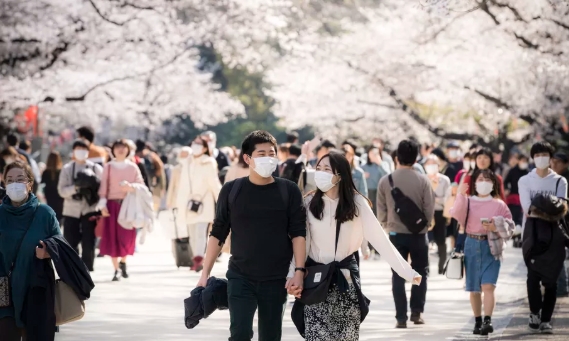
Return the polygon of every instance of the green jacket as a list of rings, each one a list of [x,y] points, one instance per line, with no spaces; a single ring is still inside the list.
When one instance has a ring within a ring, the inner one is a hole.
[[[20,328],[26,327],[20,318],[33,273],[33,260],[35,256],[35,250],[40,241],[62,233],[54,211],[49,206],[41,204],[35,195],[31,194],[28,201],[19,207],[13,207],[11,201],[7,195],[0,206],[0,276],[7,276],[12,263],[16,257],[16,252],[22,238],[26,235],[20,248],[11,279],[12,301],[12,307],[0,308],[0,318],[7,317],[13,317]],[[29,232],[25,234],[29,226]]]

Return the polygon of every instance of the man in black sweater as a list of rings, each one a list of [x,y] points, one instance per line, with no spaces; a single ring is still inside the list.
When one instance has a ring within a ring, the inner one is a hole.
[[[302,287],[305,270],[304,266],[306,255],[306,216],[301,193],[297,185],[291,181],[272,177],[278,163],[276,156],[277,143],[274,137],[263,131],[255,131],[246,137],[242,145],[242,150],[245,162],[249,165],[250,173],[249,177],[235,180],[224,185],[219,195],[214,222],[207,247],[202,275],[196,286],[205,287],[216,259],[230,231],[232,253],[227,274],[228,284],[228,297],[230,316],[230,341],[250,341],[253,337],[253,319],[257,308],[259,317],[259,341],[280,341],[282,334],[282,318],[287,297],[287,288],[293,285]],[[296,271],[293,278],[286,278],[294,253]]]

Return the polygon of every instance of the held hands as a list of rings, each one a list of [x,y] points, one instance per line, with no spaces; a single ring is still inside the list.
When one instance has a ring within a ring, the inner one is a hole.
[[[120,183],[121,189],[122,191],[127,192],[134,192],[135,190],[134,186],[128,182],[126,181],[124,181]]]
[[[305,275],[304,273],[300,271],[296,271],[293,277],[288,279],[287,280],[285,287],[287,289],[287,293],[296,297],[296,298],[300,298],[303,288],[303,283]]]
[[[36,246],[36,257],[39,259],[49,259],[50,257],[50,256],[45,245],[43,241],[40,241],[41,248]]]
[[[422,276],[418,274],[414,274],[416,275],[413,278],[412,285],[416,285],[418,286],[420,285],[422,280]]]

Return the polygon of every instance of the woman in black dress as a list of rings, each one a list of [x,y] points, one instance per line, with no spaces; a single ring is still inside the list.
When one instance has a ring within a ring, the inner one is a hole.
[[[61,169],[63,165],[61,155],[56,151],[54,151],[49,154],[46,165],[46,168],[42,175],[42,184],[45,184],[44,191],[44,195],[48,205],[55,211],[58,221],[61,221],[64,199],[59,194],[57,188]]]

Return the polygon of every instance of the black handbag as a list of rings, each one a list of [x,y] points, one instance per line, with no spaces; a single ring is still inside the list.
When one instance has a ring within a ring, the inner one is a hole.
[[[299,301],[306,305],[311,305],[324,302],[326,300],[331,283],[336,271],[336,263],[334,262],[328,264],[311,266],[307,267],[307,274],[304,280],[304,287]],[[337,220],[336,224],[335,255],[337,250],[338,242],[340,231],[341,223]]]

